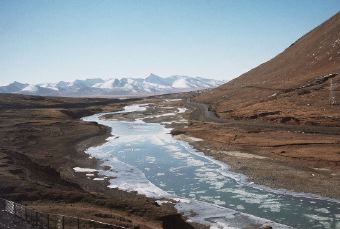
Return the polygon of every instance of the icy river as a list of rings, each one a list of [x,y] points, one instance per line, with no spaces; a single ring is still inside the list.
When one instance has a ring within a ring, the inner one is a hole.
[[[116,177],[110,180],[110,187],[130,191],[136,191],[141,194],[158,199],[160,204],[167,200],[172,200],[179,212],[187,216],[188,220],[208,225],[212,228],[244,228],[250,226],[270,225],[274,228],[340,228],[340,201],[303,193],[295,193],[282,190],[275,190],[251,183],[242,175],[230,171],[227,165],[204,155],[191,147],[188,143],[173,138],[170,133],[170,129],[158,123],[147,123],[140,119],[133,121],[126,121],[110,120],[99,118],[104,114],[96,114],[82,119],[86,121],[93,121],[111,127],[113,136],[107,139],[107,142],[100,146],[92,147],[86,151],[89,155],[102,161],[104,166],[110,166],[111,170],[98,170],[99,176]],[[146,110],[146,105],[132,105],[127,107],[122,111],[114,113],[140,112]]]

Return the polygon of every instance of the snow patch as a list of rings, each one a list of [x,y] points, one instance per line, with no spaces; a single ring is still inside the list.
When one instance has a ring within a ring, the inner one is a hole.
[[[88,173],[95,172],[99,170],[89,168],[85,168],[75,167],[73,168],[75,172]]]
[[[20,91],[34,92],[38,91],[38,87],[35,85],[29,85],[27,86]]]
[[[178,108],[178,113],[185,113],[187,109],[188,108]]]
[[[185,80],[187,79],[179,79],[175,81],[174,81],[172,85],[172,87],[180,89],[184,89],[189,88],[191,87],[189,86],[187,81]]]

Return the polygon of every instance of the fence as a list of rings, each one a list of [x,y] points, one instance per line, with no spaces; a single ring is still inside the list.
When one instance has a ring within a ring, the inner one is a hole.
[[[0,198],[0,211],[4,211],[14,216],[14,217],[19,218],[24,221],[28,224],[32,226],[32,228],[55,229],[76,229],[83,228],[90,229],[94,228],[117,229],[139,229],[140,227],[132,224],[132,222],[122,217],[114,217],[115,225],[105,223],[88,219],[73,217],[62,215],[42,213],[34,210],[34,209],[15,203],[15,202],[3,199]]]

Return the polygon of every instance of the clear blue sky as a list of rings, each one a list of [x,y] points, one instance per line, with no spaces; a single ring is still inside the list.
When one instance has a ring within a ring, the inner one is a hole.
[[[152,72],[164,76],[179,74],[224,79],[231,79],[273,57],[301,36],[333,15],[340,10],[340,0],[247,0],[135,0],[81,0],[77,1],[21,0],[0,0],[0,86],[15,80],[32,83],[79,79],[94,77],[110,78],[119,76],[142,77]]]

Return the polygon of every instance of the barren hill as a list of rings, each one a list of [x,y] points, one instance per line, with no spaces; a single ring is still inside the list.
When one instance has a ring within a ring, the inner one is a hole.
[[[212,108],[220,118],[249,119],[262,119],[276,122],[318,125],[340,125],[340,16],[340,11],[337,14],[299,39],[277,56],[233,80],[211,91],[202,94],[195,99],[204,103],[210,104]]]

